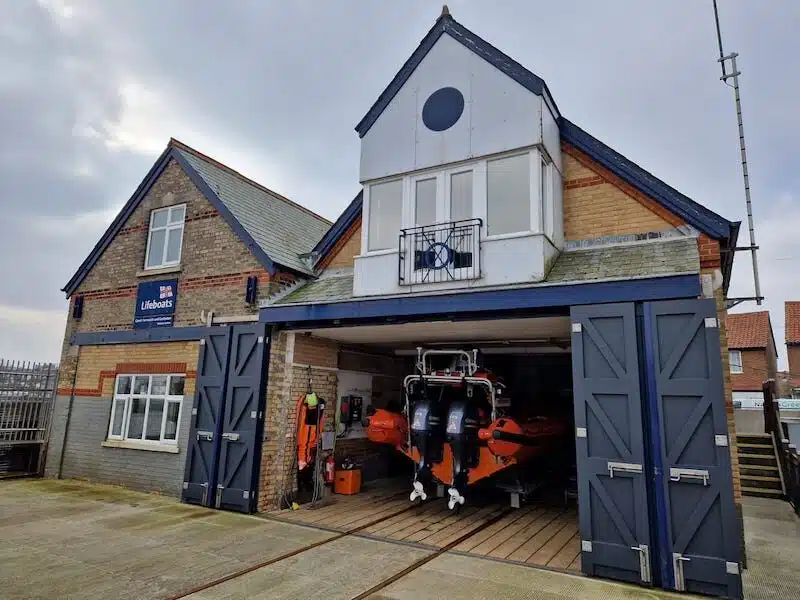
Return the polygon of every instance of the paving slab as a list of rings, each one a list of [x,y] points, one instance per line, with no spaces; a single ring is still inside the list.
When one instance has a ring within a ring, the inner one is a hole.
[[[743,573],[743,584],[746,600],[795,599],[800,598],[800,519],[793,511],[789,503],[779,500],[746,496],[743,500],[744,530],[748,557],[748,568]]]
[[[433,553],[432,550],[356,537],[342,538],[196,594],[187,597],[193,600],[245,600],[348,600],[369,589],[387,577],[402,570],[418,560]]]
[[[92,485],[80,482],[47,480],[0,481],[0,597],[19,599],[88,598],[151,599],[164,598],[189,591],[200,585],[315,542],[328,539],[335,534],[300,526],[184,505],[172,498],[134,492],[111,486]]]

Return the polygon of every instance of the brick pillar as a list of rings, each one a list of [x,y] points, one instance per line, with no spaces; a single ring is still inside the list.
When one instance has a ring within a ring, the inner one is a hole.
[[[721,287],[714,290],[719,326],[721,359],[722,363],[724,392],[728,432],[730,457],[735,505],[739,524],[740,546],[743,567],[746,567],[746,551],[743,521],[741,484],[734,412],[732,396],[732,382],[730,370],[726,323],[727,311],[723,291]],[[714,279],[716,270],[717,277],[719,272],[715,269],[703,269],[702,275]]]

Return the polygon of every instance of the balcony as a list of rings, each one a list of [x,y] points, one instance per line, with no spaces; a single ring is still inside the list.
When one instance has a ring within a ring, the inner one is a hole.
[[[402,229],[399,236],[398,269],[398,285],[403,286],[479,279],[481,275],[481,263],[480,259],[482,219],[476,218],[439,224]]]

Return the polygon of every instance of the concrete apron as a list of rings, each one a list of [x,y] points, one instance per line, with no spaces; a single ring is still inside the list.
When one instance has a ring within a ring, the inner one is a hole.
[[[324,542],[337,534],[287,523],[183,505],[170,498],[133,492],[120,488],[54,480],[18,480],[0,482],[0,596],[12,598],[167,598],[186,593],[224,577],[314,543]],[[229,598],[349,600],[433,553],[431,549],[350,536],[328,542],[189,596],[193,598]],[[443,554],[370,596],[375,599],[476,598],[508,599],[525,598],[561,599],[582,598],[688,598],[674,594],[463,555]]]

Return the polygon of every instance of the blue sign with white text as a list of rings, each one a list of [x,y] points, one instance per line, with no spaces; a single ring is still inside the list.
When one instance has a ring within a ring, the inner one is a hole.
[[[137,289],[136,304],[134,319],[134,329],[140,329],[156,327],[172,326],[177,298],[177,279],[165,280],[143,282],[139,284]]]

